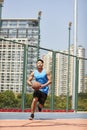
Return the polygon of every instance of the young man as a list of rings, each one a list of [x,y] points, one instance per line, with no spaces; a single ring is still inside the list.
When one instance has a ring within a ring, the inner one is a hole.
[[[38,111],[41,112],[43,106],[46,100],[48,92],[49,86],[48,88],[49,83],[50,85],[52,81],[51,80],[51,76],[50,72],[46,71],[43,67],[44,63],[42,59],[38,59],[38,62],[37,60],[36,65],[37,69],[33,72],[31,73],[27,81],[28,85],[32,86],[32,81],[34,77],[35,79],[35,80],[39,82],[41,85],[40,89],[38,90],[34,90],[32,103],[31,106],[31,114],[30,119],[31,121],[34,117],[34,114],[37,102],[39,102],[38,107]]]

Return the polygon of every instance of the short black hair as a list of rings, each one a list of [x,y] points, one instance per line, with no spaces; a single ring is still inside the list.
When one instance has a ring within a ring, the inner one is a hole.
[[[45,62],[41,59],[38,59],[36,63],[39,61],[41,61],[43,63]]]

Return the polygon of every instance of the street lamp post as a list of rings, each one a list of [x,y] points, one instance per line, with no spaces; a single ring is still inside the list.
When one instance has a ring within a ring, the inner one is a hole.
[[[0,0],[0,37],[1,35],[1,19],[2,11],[2,7],[4,0]]]
[[[69,36],[68,47],[68,67],[67,80],[67,93],[66,106],[66,111],[68,112],[69,99],[69,80],[70,72],[69,74],[70,70],[70,46],[71,34],[71,27],[72,23],[70,21],[69,23],[69,27],[68,28],[69,32]]]
[[[2,8],[2,7],[4,0],[0,0],[0,20],[1,20]]]
[[[78,27],[77,29],[78,15],[78,0],[74,0],[74,56],[78,55],[77,54],[77,35]],[[74,81],[73,79],[74,82],[73,87],[72,100],[72,108],[75,112],[75,105],[76,97],[75,93],[76,87],[76,58],[74,58]]]
[[[41,13],[43,12],[39,11],[38,14],[38,39],[37,52],[37,60],[39,57],[39,53],[40,41],[40,25]]]

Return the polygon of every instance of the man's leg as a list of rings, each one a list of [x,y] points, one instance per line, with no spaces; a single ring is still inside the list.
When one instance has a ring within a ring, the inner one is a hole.
[[[41,112],[45,102],[47,98],[47,94],[43,93],[42,91],[41,94],[41,95],[39,99],[38,98],[39,102],[38,107],[38,111]]]
[[[38,106],[38,111],[41,112],[42,110],[43,105],[39,103]]]
[[[34,117],[34,114],[36,106],[38,99],[37,97],[34,97],[31,105],[31,114],[30,119],[31,121]]]

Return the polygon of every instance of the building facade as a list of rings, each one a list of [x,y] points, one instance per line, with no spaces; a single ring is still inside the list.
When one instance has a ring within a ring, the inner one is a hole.
[[[2,40],[0,40],[0,91],[8,90],[12,90],[14,92],[20,92],[22,91],[23,79],[23,71],[24,55],[24,44],[28,45],[27,46],[27,50],[26,48],[27,54],[27,66],[26,64],[27,76],[28,76],[35,67],[36,65],[36,61],[39,54],[39,50],[38,49],[40,42],[40,37],[39,20],[37,19],[3,19],[1,20],[0,37]],[[28,91],[32,91],[31,88],[28,87]],[[4,38],[6,40],[3,40]],[[32,46],[29,46],[30,45]],[[36,47],[33,47],[34,46]]]
[[[84,82],[85,72],[85,60],[81,59],[85,57],[85,50],[82,46],[78,46],[78,49],[77,54],[79,58],[79,69],[78,76],[79,74],[78,83],[78,93],[83,92],[84,94],[85,90]]]
[[[87,73],[84,77],[84,92],[87,93]]]
[[[74,52],[74,47],[72,44],[70,47],[70,59],[68,62],[68,55],[65,54],[68,54],[68,50],[63,51],[56,53],[56,57],[55,72],[55,95],[57,96],[62,95],[66,95],[68,91],[69,95],[72,95],[74,82],[73,83],[74,77],[74,56],[73,58]],[[83,92],[84,92],[84,91],[86,87],[85,88],[84,83],[85,67],[85,61],[81,59],[80,58],[84,58],[85,56],[85,50],[82,46],[78,46],[77,51],[77,55],[79,58],[79,66],[78,79],[78,93]],[[46,58],[47,63],[49,61],[49,66],[50,66],[50,61],[53,62],[50,60],[49,59],[49,54],[48,54],[45,56]],[[52,68],[53,67],[48,67],[48,65],[46,65],[48,68]],[[52,56],[51,53],[50,56]],[[86,81],[85,82],[86,84]]]

